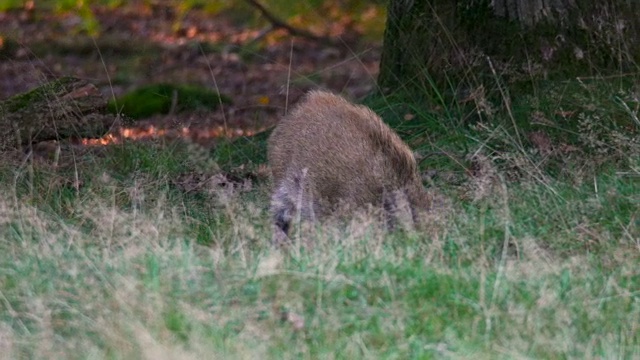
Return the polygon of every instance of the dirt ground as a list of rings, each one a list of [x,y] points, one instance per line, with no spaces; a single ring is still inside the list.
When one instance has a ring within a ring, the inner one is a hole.
[[[72,14],[56,14],[38,11],[14,10],[0,14],[0,100],[30,89],[48,79],[69,75],[86,79],[98,86],[106,98],[117,96],[142,85],[163,82],[200,85],[216,90],[232,99],[233,103],[216,111],[160,115],[138,121],[135,126],[141,127],[205,129],[215,127],[261,129],[273,125],[277,118],[307,90],[320,87],[334,90],[354,99],[361,98],[374,89],[381,46],[380,41],[365,40],[350,26],[332,30],[331,36],[341,45],[331,46],[314,41],[290,36],[283,30],[269,31],[232,20],[224,14],[213,16],[194,9],[180,23],[170,10],[136,6],[116,9],[96,9],[95,14],[101,30],[98,36],[92,37],[78,32],[79,16]]]

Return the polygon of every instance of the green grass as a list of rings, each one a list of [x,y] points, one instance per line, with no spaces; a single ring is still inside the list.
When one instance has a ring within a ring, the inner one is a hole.
[[[565,84],[543,91],[551,96],[522,97],[509,114],[502,109],[471,124],[460,120],[468,108],[426,108],[422,103],[371,97],[369,104],[383,115],[415,149],[446,153],[425,159],[422,169],[434,171],[428,182],[436,201],[425,230],[387,233],[375,217],[359,213],[348,221],[294,234],[295,244],[285,250],[270,245],[269,182],[255,174],[265,159],[266,132],[253,137],[218,142],[212,150],[176,142],[136,142],[89,151],[63,150],[57,167],[47,158],[2,161],[0,174],[0,278],[0,358],[339,358],[439,359],[444,358],[640,358],[640,151],[634,114],[637,104],[626,87],[614,93],[608,82],[563,92]],[[553,146],[545,150],[527,138],[530,131],[546,131]],[[576,113],[567,119],[558,117],[555,112],[568,109]],[[201,180],[221,175],[225,185]],[[540,123],[532,123],[528,116],[537,111]],[[560,99],[555,90],[572,95]]]
[[[3,358],[213,358],[501,358],[632,358],[640,356],[640,278],[639,173],[602,172],[580,186],[553,179],[544,184],[533,181],[500,181],[473,201],[461,189],[441,187],[448,200],[432,214],[431,226],[423,232],[386,234],[374,220],[365,216],[340,227],[331,227],[304,237],[315,246],[282,250],[270,246],[266,183],[257,183],[251,192],[235,192],[229,197],[207,192],[184,193],[170,181],[181,173],[212,166],[205,157],[214,155],[175,145],[132,144],[109,149],[101,156],[86,155],[79,176],[86,185],[77,190],[66,188],[29,192],[27,182],[42,190],[53,175],[64,176],[52,169],[15,170],[18,186],[2,185],[5,196],[0,203],[0,333]]]

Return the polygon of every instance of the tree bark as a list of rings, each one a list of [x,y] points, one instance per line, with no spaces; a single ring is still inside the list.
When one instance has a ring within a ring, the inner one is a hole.
[[[422,91],[447,87],[464,82],[482,83],[481,77],[491,73],[489,59],[499,73],[508,74],[513,79],[529,79],[539,76],[587,76],[636,70],[640,55],[640,1],[622,0],[597,1],[593,0],[472,0],[465,1],[446,0],[390,0],[378,81],[382,90],[387,92],[402,88],[418,88]]]
[[[71,77],[65,77],[47,83],[26,93],[20,94],[0,102],[0,151],[12,148],[18,148],[36,142],[50,140],[58,140],[69,138],[99,137],[105,134],[116,121],[115,116],[104,113],[107,103],[95,86],[83,80]]]
[[[491,3],[495,16],[518,22],[527,26],[530,26],[544,20],[550,20],[554,22],[566,17],[571,10],[576,8],[575,0],[493,0]]]
[[[423,73],[429,69],[442,67],[443,58],[437,55],[450,47],[446,43],[449,31],[453,30],[454,24],[450,22],[454,17],[455,1],[447,0],[391,0],[388,9],[387,21],[384,36],[384,47],[380,64],[380,72],[378,80],[380,87],[386,92],[392,89],[406,85],[412,87],[417,85],[423,88],[428,84],[428,74]]]

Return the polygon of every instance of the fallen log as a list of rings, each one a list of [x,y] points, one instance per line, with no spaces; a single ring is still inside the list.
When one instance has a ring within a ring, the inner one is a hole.
[[[60,140],[72,138],[95,138],[103,136],[117,120],[116,116],[105,113],[107,103],[96,86],[84,80],[72,77],[64,77],[46,83],[30,91],[0,101],[0,151],[14,148],[21,148],[37,142],[52,140]]]

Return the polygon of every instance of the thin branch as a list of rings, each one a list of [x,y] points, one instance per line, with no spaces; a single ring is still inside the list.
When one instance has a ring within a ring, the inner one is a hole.
[[[272,25],[273,29],[283,29],[293,36],[297,36],[305,38],[322,43],[330,45],[336,45],[340,43],[334,39],[329,37],[319,36],[312,33],[308,31],[294,27],[288,24],[284,21],[278,18],[256,0],[246,0],[249,4],[257,9]]]

